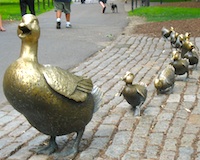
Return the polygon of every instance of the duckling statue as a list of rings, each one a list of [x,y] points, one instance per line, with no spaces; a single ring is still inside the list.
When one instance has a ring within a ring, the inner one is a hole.
[[[165,40],[169,40],[170,38],[171,32],[173,31],[173,27],[172,26],[170,30],[166,29],[168,28],[163,27],[161,30],[161,34],[164,39]]]
[[[185,54],[184,57],[185,59],[186,57],[189,61],[189,65],[195,66],[193,67],[197,69],[197,67],[199,60],[199,56],[196,49],[193,47],[192,48],[192,49]]]
[[[173,51],[172,54],[172,60],[173,60],[170,64],[174,67],[175,71],[175,75],[184,75],[186,72],[187,76],[186,79],[189,78],[189,63],[188,59],[185,58],[183,59],[180,54],[182,54],[178,51]]]
[[[176,31],[175,40],[170,42],[172,43],[171,44],[172,48],[173,48],[181,50],[183,43],[183,34],[178,34]]]
[[[167,67],[163,70],[162,71],[160,74],[158,74],[154,81],[154,85],[157,91],[157,94],[161,94],[159,93],[163,94],[169,92],[171,93],[174,87],[175,77],[175,70],[173,66],[171,65],[167,65]]]
[[[142,105],[145,101],[147,96],[147,90],[146,86],[139,84],[132,84],[135,76],[134,75],[133,73],[129,72],[128,71],[122,79],[126,84],[123,88],[120,94],[120,96],[123,95],[126,100],[133,108],[135,113],[133,114],[136,116],[140,116],[140,110]]]
[[[72,156],[78,153],[79,146],[85,127],[90,121],[95,111],[101,104],[102,94],[99,88],[93,85],[92,81],[90,79],[75,75],[63,69],[49,65],[43,65],[38,62],[37,52],[38,48],[38,40],[40,36],[40,29],[38,19],[33,14],[27,14],[22,17],[22,20],[18,26],[17,33],[22,42],[21,45],[21,50],[20,57],[9,66],[4,74],[3,85],[4,93],[7,99],[14,108],[25,116],[29,123],[39,131],[50,136],[49,144],[41,148],[34,150],[39,154],[49,154],[53,153],[57,150],[58,146],[56,142],[56,136],[65,135],[76,131],[77,135],[73,147],[64,153],[59,154],[63,156]]]
[[[183,44],[181,50],[181,57],[183,58],[185,54],[189,51],[190,51],[194,48],[194,44],[187,39],[186,39]]]
[[[170,40],[171,46],[173,43],[174,45],[178,36],[178,33],[176,32],[172,29],[171,28]]]

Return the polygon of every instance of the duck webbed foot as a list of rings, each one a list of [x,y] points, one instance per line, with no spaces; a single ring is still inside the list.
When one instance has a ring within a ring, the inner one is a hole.
[[[134,116],[140,116],[140,105],[136,106],[134,113]],[[141,103],[141,105],[142,105],[142,104]]]
[[[59,153],[55,153],[54,155],[56,158],[63,157],[70,157],[70,159],[73,159],[75,157],[79,150],[79,145],[83,135],[85,128],[77,132],[77,136],[76,137],[75,142],[72,148],[66,151],[63,151]]]
[[[36,148],[32,149],[31,150],[31,151],[37,153],[35,154],[40,154],[49,155],[55,152],[58,148],[58,146],[55,140],[56,137],[55,136],[51,136],[49,142],[50,143],[46,146],[44,146],[34,149]]]

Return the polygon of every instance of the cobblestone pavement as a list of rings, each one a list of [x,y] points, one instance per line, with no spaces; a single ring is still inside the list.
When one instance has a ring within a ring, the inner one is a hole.
[[[73,159],[78,160],[133,160],[138,159],[159,160],[200,160],[200,91],[199,87],[200,83],[200,76],[199,67],[193,72],[188,81],[184,81],[185,76],[177,76],[173,93],[169,95],[157,95],[153,83],[155,76],[170,62],[170,44],[161,38],[153,38],[142,35],[121,35],[108,46],[71,70],[73,72],[78,75],[84,75],[92,78],[93,82],[100,87],[104,94],[103,103],[102,107],[95,113],[92,120],[87,126],[82,139],[80,147],[80,153]],[[28,150],[38,145],[45,144],[48,136],[42,134],[28,124],[25,118],[11,107],[8,103],[1,104],[0,117],[0,159],[15,160],[41,160],[54,159],[50,156],[36,155]],[[125,83],[120,80],[127,70],[136,74],[135,82],[145,82],[148,86],[148,96],[144,105],[143,105],[141,117],[134,117],[130,106],[123,98],[116,95]],[[65,136],[57,137],[57,141],[59,145],[59,150],[63,151],[71,146],[73,142],[74,134]],[[200,46],[200,37],[190,39],[195,45]]]

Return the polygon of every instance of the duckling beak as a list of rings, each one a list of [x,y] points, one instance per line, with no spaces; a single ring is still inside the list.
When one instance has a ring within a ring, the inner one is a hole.
[[[29,34],[31,34],[31,30],[27,27],[25,23],[21,22],[18,27],[18,31],[19,37],[24,37]]]

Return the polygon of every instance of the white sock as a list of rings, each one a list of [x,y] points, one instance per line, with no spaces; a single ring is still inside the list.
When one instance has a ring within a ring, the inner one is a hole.
[[[61,18],[57,18],[57,20],[55,21],[60,22],[61,20]]]
[[[68,21],[67,20],[66,25],[70,25],[70,22]]]

